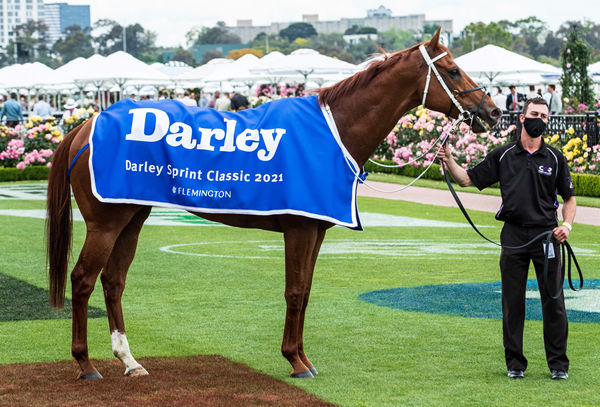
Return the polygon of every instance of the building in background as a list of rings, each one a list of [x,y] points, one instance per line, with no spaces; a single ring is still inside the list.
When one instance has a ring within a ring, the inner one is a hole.
[[[42,0],[0,0],[0,46],[6,47],[11,39],[15,38],[14,28],[19,25],[23,24],[30,20],[38,21],[43,19],[44,5]]]
[[[339,20],[327,21],[319,21],[318,14],[306,14],[302,16],[302,22],[310,23],[318,33],[323,34],[339,33],[344,34],[347,29],[355,25],[362,27],[372,27],[376,28],[378,32],[384,32],[394,28],[409,31],[418,32],[422,31],[425,25],[437,25],[441,26],[443,32],[448,39],[453,31],[453,20],[426,20],[425,14],[419,14],[403,16],[392,16],[391,10],[381,6],[376,9],[369,9],[367,12],[367,17],[359,18],[343,18]],[[294,22],[275,22],[265,26],[253,26],[251,19],[237,20],[237,26],[233,27],[226,27],[227,30],[239,36],[243,42],[250,42],[259,34],[263,32],[267,34],[278,34],[281,30],[286,28]]]
[[[44,7],[44,21],[48,28],[47,37],[47,43],[50,48],[58,39],[64,38],[64,34],[67,27],[75,25],[80,26],[82,30],[91,26],[90,19],[90,5],[70,5],[66,3],[47,3]]]

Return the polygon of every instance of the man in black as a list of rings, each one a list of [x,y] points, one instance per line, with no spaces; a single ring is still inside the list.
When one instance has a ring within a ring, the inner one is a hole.
[[[568,239],[576,209],[576,201],[567,163],[561,152],[545,144],[541,136],[548,122],[548,105],[544,99],[539,97],[526,100],[520,120],[523,125],[519,140],[497,148],[490,152],[483,161],[467,171],[455,162],[447,145],[439,153],[440,158],[446,163],[453,178],[462,186],[474,185],[481,190],[499,181],[502,198],[502,205],[496,215],[497,219],[505,222],[501,235],[502,246],[520,246],[543,231],[553,230],[553,241],[549,249],[549,276],[542,286],[545,251],[541,240],[521,249],[502,249],[500,260],[502,285],[503,339],[508,376],[512,378],[522,378],[528,362],[523,353],[523,333],[525,314],[525,300],[527,277],[530,261],[533,261],[538,281],[542,305],[544,340],[547,362],[554,379],[567,379],[569,363],[566,353],[568,326],[563,294],[557,299],[552,299],[548,292],[557,292],[563,284],[564,277],[561,273],[558,242]],[[558,227],[557,211],[558,207],[557,192],[564,198],[562,213],[564,222]]]
[[[246,109],[250,107],[248,100],[245,96],[238,93],[234,91],[233,95],[231,98],[231,110],[234,111],[238,111]]]

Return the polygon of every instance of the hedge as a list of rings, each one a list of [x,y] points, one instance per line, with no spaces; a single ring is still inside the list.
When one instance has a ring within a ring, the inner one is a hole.
[[[22,170],[14,168],[0,168],[0,182],[30,180],[47,180],[50,168],[45,166],[29,166]],[[583,196],[600,197],[600,176],[592,174],[583,174],[571,173],[576,196]],[[416,178],[424,169],[412,166],[398,167],[389,168],[377,166],[371,162],[367,162],[364,169],[369,172],[375,172],[395,174]],[[445,180],[439,164],[432,164],[430,170],[422,177],[426,179]],[[393,165],[393,161],[387,161],[383,164]]]
[[[23,169],[9,168],[4,168],[0,167],[0,182],[14,181],[31,180],[47,180],[49,175],[50,168],[46,166],[28,166]]]
[[[576,196],[581,196],[600,197],[600,175],[571,173],[571,177],[573,182]],[[403,167],[395,167],[391,168],[378,166],[368,161],[365,166],[365,170],[369,172],[377,172],[402,175],[415,178],[423,171],[423,167],[418,168],[410,165]],[[422,178],[426,179],[441,180],[445,180],[439,164],[432,164],[430,169]],[[394,165],[394,161],[384,161],[383,164],[390,165]]]

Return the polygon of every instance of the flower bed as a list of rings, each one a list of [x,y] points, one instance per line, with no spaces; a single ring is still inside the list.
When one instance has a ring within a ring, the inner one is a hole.
[[[432,111],[419,107],[403,117],[394,129],[377,149],[373,158],[379,160],[390,160],[400,165],[405,164],[417,167],[428,166],[434,158],[437,146],[433,147],[437,140],[449,131],[452,123],[444,114]],[[463,123],[448,137],[450,148],[457,162],[464,168],[471,167],[484,158],[488,151],[507,142],[508,134],[514,130],[514,125],[498,134],[485,132],[478,134],[473,133],[467,124]],[[421,155],[423,159],[417,160]]]
[[[444,134],[450,130],[451,122],[445,115],[419,107],[402,117],[398,125],[377,149],[372,158],[382,160],[390,160],[398,164],[407,164],[415,167],[428,166],[435,155],[436,147],[432,148],[433,144]],[[466,123],[462,123],[449,138],[450,148],[457,162],[465,168],[470,168],[483,159],[488,152],[497,146],[508,142],[508,136],[514,129],[514,125],[497,133],[486,133],[474,134]],[[572,128],[566,130],[564,135],[556,134],[545,139],[545,142],[562,151],[566,158],[572,172],[582,174],[600,174],[600,145],[591,146],[587,145],[587,136],[570,138],[574,132]],[[411,162],[420,156],[424,157],[420,160]]]
[[[50,165],[51,157],[56,148],[63,137],[62,133],[56,125],[55,119],[52,116],[44,120],[40,117],[32,116],[25,125],[18,125],[14,128],[0,127],[0,165],[7,168],[16,168],[21,170],[28,166]]]

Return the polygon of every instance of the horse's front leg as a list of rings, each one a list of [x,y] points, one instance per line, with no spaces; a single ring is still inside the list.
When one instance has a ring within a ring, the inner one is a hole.
[[[305,314],[309,299],[311,288],[314,270],[321,246],[326,233],[327,227],[323,227],[318,230],[317,236],[307,274],[304,293],[304,302],[300,313],[299,330],[298,338],[299,336],[298,348],[299,356],[302,361],[309,369],[313,375],[317,375],[318,372],[312,363],[305,354],[303,340],[303,331],[305,318]]]
[[[310,378],[314,377],[309,368],[300,357],[301,335],[302,331],[301,322],[302,311],[307,300],[307,284],[311,270],[312,257],[318,234],[318,222],[309,219],[296,217],[286,217],[282,224],[284,233],[285,249],[285,298],[287,307],[282,348],[282,353],[292,366],[291,376],[298,378]]]

